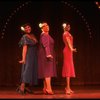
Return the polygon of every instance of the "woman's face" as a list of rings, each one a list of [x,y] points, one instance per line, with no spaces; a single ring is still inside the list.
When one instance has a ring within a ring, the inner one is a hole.
[[[31,31],[31,27],[28,25],[24,27],[25,31],[25,33],[30,33]]]
[[[49,32],[49,27],[47,23],[44,23],[44,25],[42,29],[44,32]]]
[[[71,28],[69,24],[67,27],[68,31],[70,31],[70,27]]]
[[[69,24],[63,29],[66,31],[70,31],[71,28]]]

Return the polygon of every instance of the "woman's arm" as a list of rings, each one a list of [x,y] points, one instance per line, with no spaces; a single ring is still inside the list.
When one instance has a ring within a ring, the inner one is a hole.
[[[53,56],[51,54],[50,50],[50,46],[49,41],[50,43],[49,39],[49,35],[44,35],[42,38],[42,43],[45,49],[47,59],[48,58],[53,58]]]
[[[27,47],[27,45],[25,45],[23,46],[22,55],[22,60],[18,62],[20,63],[24,63],[25,65],[26,59]]]
[[[67,36],[66,38],[67,42],[70,49],[72,51],[76,52],[76,48],[72,48],[74,47],[72,46],[69,38]]]

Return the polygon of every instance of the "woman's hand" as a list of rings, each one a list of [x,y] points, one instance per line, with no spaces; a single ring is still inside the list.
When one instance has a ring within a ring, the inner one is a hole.
[[[18,61],[20,62],[18,63],[25,64],[25,60],[20,60],[22,61]]]
[[[76,48],[73,48],[72,50],[73,52],[77,52]]]
[[[48,55],[47,58],[53,58],[53,56],[52,55]]]
[[[53,56],[52,55],[48,55],[47,58],[48,61],[52,61],[53,60]]]

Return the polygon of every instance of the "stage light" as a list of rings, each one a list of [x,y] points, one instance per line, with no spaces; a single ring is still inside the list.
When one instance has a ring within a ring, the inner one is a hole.
[[[63,3],[76,11],[77,14],[78,12],[78,14],[82,19],[86,25],[87,30],[88,30],[90,36],[90,34],[91,28],[90,30],[89,25],[83,14],[82,14],[78,8],[74,7],[75,6],[70,3],[66,1],[67,2],[63,1],[61,2]],[[100,2],[96,2],[97,5],[98,3],[100,8]],[[91,35],[90,37],[92,37]],[[92,33],[91,32],[91,34],[92,34]]]
[[[3,36],[5,33],[2,33]]]
[[[27,1],[29,2],[26,2],[22,4],[17,8],[16,7],[16,11],[15,9],[6,20],[5,25],[4,25],[2,30],[3,32],[4,33],[7,27],[8,26],[6,26],[12,17],[21,9],[23,8],[21,7],[25,7],[24,6],[29,4],[30,2],[31,4],[31,1]],[[1,37],[3,40],[2,36]],[[3,35],[3,37],[4,37],[4,36]]]
[[[96,1],[95,3],[100,10],[100,2]]]

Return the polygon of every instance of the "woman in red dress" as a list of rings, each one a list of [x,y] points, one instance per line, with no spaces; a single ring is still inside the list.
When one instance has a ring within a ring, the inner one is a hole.
[[[64,49],[63,50],[63,55],[64,59],[63,62],[62,77],[66,77],[66,86],[65,91],[66,89],[66,94],[68,94],[73,93],[73,92],[70,87],[70,77],[75,77],[75,73],[73,61],[73,52],[76,52],[76,48],[73,48],[73,38],[71,34],[69,33],[70,29],[70,24],[68,23],[64,23],[63,26],[64,33],[63,34],[63,41],[65,45]]]

